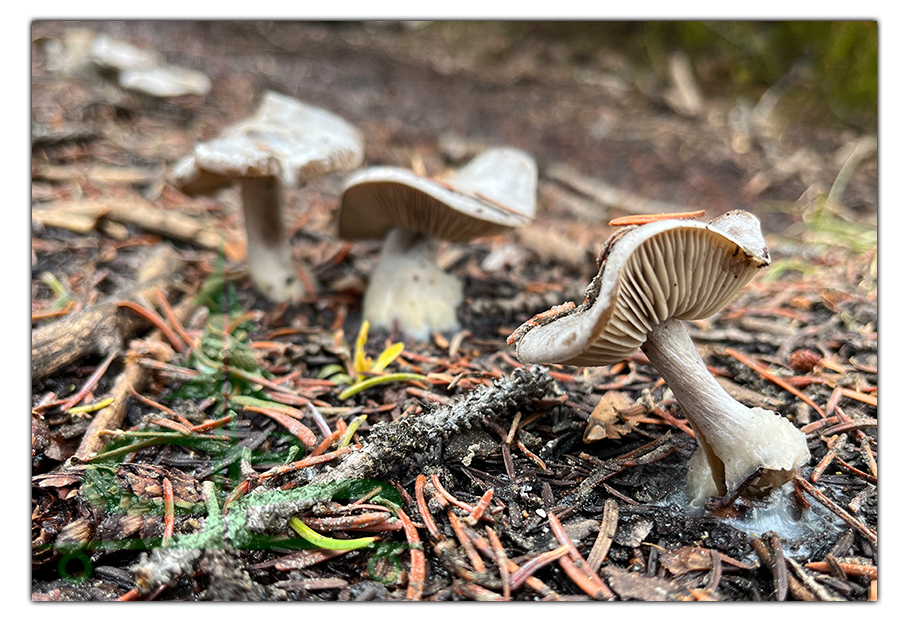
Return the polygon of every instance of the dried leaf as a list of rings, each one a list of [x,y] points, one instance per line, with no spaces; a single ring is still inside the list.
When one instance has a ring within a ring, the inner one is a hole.
[[[668,570],[676,577],[690,571],[702,571],[709,570],[712,565],[710,550],[705,548],[687,546],[674,551],[662,553],[660,557],[660,564]],[[752,569],[757,565],[749,565],[724,555],[720,554],[724,564],[742,569]]]
[[[117,470],[117,476],[120,482],[137,496],[144,497],[158,498],[163,496],[163,490],[162,483],[164,478],[168,478],[172,485],[176,504],[196,503],[201,500],[200,489],[196,480],[188,474],[174,468],[130,463],[122,463]]]
[[[624,600],[661,601],[672,601],[683,600],[690,596],[688,589],[675,581],[662,578],[651,578],[636,572],[630,572],[614,566],[606,566],[601,571],[602,576],[607,579],[612,590]]]
[[[619,412],[634,405],[633,400],[624,393],[616,391],[607,391],[600,399],[590,416],[588,424],[585,430],[583,439],[586,444],[604,439],[617,439],[633,430],[633,424],[626,422],[616,425],[620,418]]]

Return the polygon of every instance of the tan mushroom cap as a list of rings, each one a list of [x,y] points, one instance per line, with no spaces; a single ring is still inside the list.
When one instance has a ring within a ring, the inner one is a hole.
[[[360,165],[364,152],[364,140],[359,130],[337,115],[272,91],[265,94],[259,107],[253,116],[226,129],[218,138],[198,144],[193,153],[177,164],[171,173],[177,187],[189,195],[210,194],[240,178],[259,177],[276,177],[283,186],[293,186],[329,172],[352,169]]]
[[[106,34],[100,33],[93,37],[90,43],[90,54],[94,63],[101,67],[118,70],[145,68],[150,68],[164,65],[165,61],[162,55],[155,51],[138,47],[126,42],[112,37]]]
[[[484,152],[445,181],[419,176],[408,170],[397,167],[375,167],[363,170],[350,177],[345,184],[338,224],[338,235],[346,240],[381,239],[391,227],[403,227],[431,237],[453,242],[464,242],[478,237],[498,234],[509,229],[529,225],[534,219],[536,207],[537,167],[533,158],[523,151],[513,148],[494,148]]]
[[[618,362],[637,351],[655,326],[669,318],[684,320],[701,319],[718,312],[770,260],[758,220],[744,210],[729,212],[707,224],[686,220],[666,220],[628,229],[615,235],[597,276],[588,288],[584,304],[561,309],[544,320],[536,319],[522,325],[510,338],[510,343],[517,342],[517,358],[524,363],[554,363],[587,366],[599,366]]]
[[[118,83],[124,88],[158,97],[175,97],[185,95],[205,95],[210,92],[212,85],[210,80],[204,73],[187,68],[171,65],[157,67],[124,69],[119,72]]]

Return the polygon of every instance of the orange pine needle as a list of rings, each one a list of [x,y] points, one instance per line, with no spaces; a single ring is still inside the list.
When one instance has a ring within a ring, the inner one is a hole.
[[[178,353],[182,353],[184,349],[184,344],[172,329],[168,325],[162,317],[155,311],[142,306],[134,302],[122,300],[117,303],[117,308],[126,308],[143,318],[157,328],[164,337],[169,341],[173,348]]]
[[[503,594],[505,599],[510,599],[511,591],[509,561],[505,551],[496,533],[489,527],[485,527],[491,547],[495,555],[496,562],[498,566],[503,586]]]
[[[475,571],[485,571],[485,566],[483,560],[478,554],[471,541],[464,531],[462,524],[458,516],[448,509],[447,514],[453,529],[465,553],[472,564]]]
[[[134,588],[129,591],[118,597],[116,601],[132,601],[136,600],[140,598],[142,594],[139,588]]]
[[[414,601],[421,600],[424,590],[426,571],[426,564],[425,557],[417,530],[409,516],[398,506],[392,503],[388,503],[403,525],[406,539],[410,547],[410,569],[407,588],[407,599]]]
[[[591,568],[568,536],[555,514],[548,512],[548,521],[555,536],[561,545],[569,546],[569,552],[560,559],[560,565],[575,584],[593,598],[611,600],[615,597],[611,590]]]
[[[222,418],[204,421],[204,422],[193,427],[193,432],[204,432],[210,430],[216,429],[228,423],[232,420],[232,416],[230,414]]]
[[[310,429],[295,418],[279,410],[253,406],[243,406],[242,410],[255,412],[266,415],[279,423],[300,440],[307,448],[317,446],[315,434]]]
[[[837,562],[841,569],[845,574],[853,576],[866,576],[872,579],[877,579],[877,567],[854,563]],[[811,562],[804,565],[808,568],[814,571],[824,573],[830,573],[829,562],[821,562]]]
[[[108,368],[110,364],[117,354],[114,350],[104,359],[91,375],[80,390],[74,395],[59,404],[61,410],[65,411],[76,406],[92,391]]]
[[[313,457],[313,456],[308,457],[290,464],[280,466],[268,472],[254,476],[261,482],[269,478],[315,465],[330,461],[352,451],[355,448],[345,447],[328,453]]]
[[[556,549],[541,553],[522,564],[515,573],[510,577],[510,587],[514,590],[518,588],[537,571],[542,568],[557,561],[564,556],[568,554],[570,548],[566,545],[562,545]]]
[[[415,484],[415,496],[418,509],[421,517],[425,526],[434,539],[440,540],[442,536],[428,508],[424,495],[424,489],[426,482],[426,477],[421,474],[417,476]]]
[[[171,420],[158,416],[152,416],[148,418],[148,423],[154,424],[187,435],[192,434],[193,430],[176,421]]]
[[[340,430],[336,430],[327,436],[313,451],[309,453],[308,458],[311,458],[322,454],[335,442],[340,438],[342,434]]]
[[[431,479],[432,483],[437,491],[450,503],[470,513],[474,512],[474,507],[457,499],[444,488],[439,481],[436,474],[432,474]]]
[[[165,520],[164,530],[162,542],[163,547],[167,547],[174,533],[174,524],[175,520],[174,511],[174,493],[172,485],[168,478],[164,476],[163,481]]]
[[[825,412],[813,401],[801,392],[779,377],[770,372],[766,368],[734,349],[726,347],[725,352],[740,362],[746,365],[756,372],[765,379],[775,384],[794,395],[815,409],[820,416],[826,418]]]
[[[699,210],[690,212],[653,214],[641,214],[618,217],[609,221],[609,226],[617,227],[618,226],[642,225],[664,220],[678,219],[682,220],[689,219],[696,219],[701,217],[705,214],[705,210]]]
[[[189,347],[194,348],[197,344],[187,333],[179,321],[172,308],[168,302],[162,290],[156,289],[156,296],[163,313],[166,318],[171,323],[174,330],[178,335]]]
[[[493,488],[487,491],[482,497],[471,513],[465,520],[470,524],[476,524],[481,518],[488,507],[493,497],[494,492]]]
[[[870,395],[854,390],[847,388],[842,388],[843,396],[865,403],[874,407],[877,407],[877,396]]]

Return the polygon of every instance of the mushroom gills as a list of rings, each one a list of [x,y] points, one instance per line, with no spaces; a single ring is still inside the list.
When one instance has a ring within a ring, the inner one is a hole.
[[[520,363],[557,363],[594,366],[615,363],[642,349],[673,393],[690,422],[701,448],[692,462],[689,491],[694,504],[701,504],[707,496],[724,496],[738,492],[764,494],[790,480],[795,470],[810,460],[805,437],[791,422],[774,412],[748,408],[731,398],[711,375],[692,342],[682,320],[703,319],[720,310],[770,260],[758,218],[745,211],[735,209],[706,224],[691,220],[664,220],[617,232],[604,246],[599,263],[600,270],[586,291],[584,304],[572,310],[560,311],[546,320],[527,322],[514,333]]]
[[[434,240],[407,229],[395,227],[388,232],[377,264],[371,276],[363,301],[363,319],[368,321],[373,328],[397,329],[417,340],[427,339],[432,332],[451,332],[459,329],[456,311],[462,300],[462,282],[439,268],[436,259],[438,243]]]

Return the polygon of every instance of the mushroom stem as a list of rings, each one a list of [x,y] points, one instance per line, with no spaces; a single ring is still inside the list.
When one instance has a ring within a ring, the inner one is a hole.
[[[669,386],[689,420],[701,448],[692,460],[688,475],[688,493],[695,504],[701,504],[707,496],[724,496],[744,481],[746,476],[756,470],[761,470],[760,476],[749,483],[746,493],[760,496],[790,480],[795,470],[810,460],[805,436],[786,419],[774,412],[759,408],[748,408],[731,398],[709,372],[681,320],[669,319],[660,323],[649,332],[642,348],[650,361]]]
[[[301,264],[293,262],[290,246],[283,222],[281,186],[275,177],[255,177],[241,179],[243,208],[247,238],[247,258],[250,274],[257,287],[271,300],[278,302],[301,299],[305,294],[301,276],[306,280],[312,280],[301,268]]]
[[[363,317],[374,327],[392,329],[396,325],[401,331],[416,339],[427,339],[431,332],[451,331],[460,328],[456,316],[456,310],[462,299],[462,285],[459,280],[439,268],[436,261],[438,245],[437,241],[407,228],[393,227],[386,235],[378,263],[373,271],[365,294]]]

